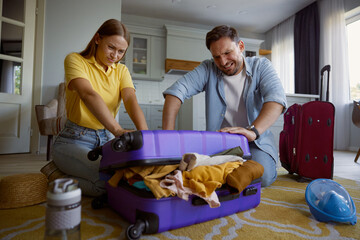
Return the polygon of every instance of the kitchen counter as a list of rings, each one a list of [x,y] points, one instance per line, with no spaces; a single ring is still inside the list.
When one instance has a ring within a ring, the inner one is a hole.
[[[156,101],[138,101],[139,105],[162,105],[160,106],[164,105],[164,101],[160,101],[154,100]]]
[[[319,98],[319,95],[307,94],[290,93],[289,93],[286,93],[286,97],[291,97],[306,98],[310,98],[314,99],[315,98]]]

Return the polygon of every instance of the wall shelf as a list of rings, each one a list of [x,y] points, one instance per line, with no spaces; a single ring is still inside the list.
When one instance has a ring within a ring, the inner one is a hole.
[[[190,71],[197,67],[197,66],[201,63],[197,61],[179,60],[175,59],[171,59],[167,58],[165,61],[165,72],[169,72],[169,71],[174,69],[177,70],[181,70]]]
[[[270,50],[263,49],[259,49],[259,55],[267,55],[271,54],[272,51]]]

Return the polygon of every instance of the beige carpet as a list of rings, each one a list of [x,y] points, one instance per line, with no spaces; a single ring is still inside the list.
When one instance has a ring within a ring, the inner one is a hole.
[[[311,214],[305,200],[305,189],[308,183],[300,183],[295,180],[294,176],[288,175],[286,171],[280,170],[278,180],[269,187],[262,189],[260,204],[257,208],[200,224],[153,235],[143,235],[141,239],[161,240],[166,239],[238,239],[310,239],[360,239],[360,182],[338,178],[333,179],[346,188],[355,203],[357,210],[358,223],[354,225],[337,223],[321,223],[315,220]],[[45,203],[40,205],[9,210],[0,210],[0,239],[43,239],[44,225]],[[82,214],[81,231],[82,239],[125,239],[125,232],[128,225],[118,214],[108,208],[97,210],[91,210],[91,198],[83,198],[82,205]]]

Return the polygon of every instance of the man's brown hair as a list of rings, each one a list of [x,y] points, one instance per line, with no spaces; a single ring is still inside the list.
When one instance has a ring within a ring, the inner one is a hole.
[[[221,25],[214,28],[209,32],[207,33],[206,38],[206,46],[210,51],[210,47],[211,43],[212,43],[219,40],[220,38],[225,37],[229,37],[233,42],[238,43],[239,43],[240,39],[236,30],[232,27],[225,25]]]

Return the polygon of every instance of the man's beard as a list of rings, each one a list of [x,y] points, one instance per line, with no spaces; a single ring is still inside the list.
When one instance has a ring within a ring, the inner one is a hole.
[[[228,76],[232,76],[236,75],[240,68],[240,64],[235,63],[235,67],[233,71],[229,73],[227,72],[229,71],[222,70],[223,73]]]

